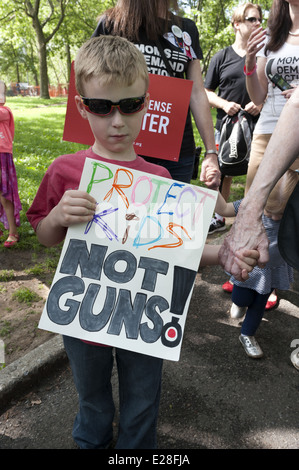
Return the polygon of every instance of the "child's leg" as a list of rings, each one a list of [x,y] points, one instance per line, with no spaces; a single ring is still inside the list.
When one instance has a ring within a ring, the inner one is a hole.
[[[232,296],[232,301],[240,307],[248,307],[245,318],[242,324],[241,334],[252,336],[254,335],[261,321],[263,316],[266,303],[269,296],[271,292],[267,294],[261,294],[251,289],[241,287],[234,285]]]
[[[20,212],[22,207],[18,192],[17,177],[15,168],[11,154],[6,154],[0,153],[0,218],[5,228],[9,230],[9,234],[8,241],[6,246],[11,246],[18,241],[18,231],[17,227],[20,226]]]
[[[262,320],[264,313],[266,304],[269,296],[271,292],[267,294],[260,294],[254,291],[255,294],[254,299],[248,307],[245,318],[242,324],[241,334],[249,336],[254,336]]]
[[[246,309],[251,303],[253,301],[254,291],[245,287],[241,287],[232,284],[232,303],[230,313],[231,318],[235,319],[243,317],[246,313]]]
[[[73,428],[73,437],[75,441],[81,449],[95,449],[106,448],[112,440],[113,436],[113,431],[112,426],[115,410],[112,394],[111,379],[113,360],[112,348],[87,344],[78,339],[64,336],[64,345],[69,358],[73,374],[74,381],[79,397],[79,410]]]
[[[116,357],[118,366],[119,382],[120,412],[119,433],[116,448],[123,449],[155,449],[157,445],[156,432],[160,398],[162,368],[163,360],[161,359],[120,349],[116,349]]]
[[[0,195],[0,201],[6,214],[7,219],[9,227],[9,234],[12,235],[16,235],[18,234],[18,230],[15,222],[14,211],[14,204],[9,200]]]
[[[269,296],[271,292],[267,294],[261,294],[251,289],[240,287],[234,284],[232,295],[232,302],[241,307],[248,307],[245,318],[242,324],[241,334],[252,336],[254,335],[262,319],[267,301]]]
[[[260,294],[253,290],[236,286],[234,286],[232,298],[237,305],[243,306],[247,305],[247,309],[244,321],[242,322],[241,333],[239,339],[248,356],[257,359],[263,356],[263,352],[255,338],[254,335],[262,319],[267,301],[270,294],[270,291],[267,295]]]
[[[240,286],[234,284],[232,292],[232,302],[236,304],[237,306],[242,307],[247,307],[254,301],[255,295],[255,291],[252,290],[245,287],[238,287]]]

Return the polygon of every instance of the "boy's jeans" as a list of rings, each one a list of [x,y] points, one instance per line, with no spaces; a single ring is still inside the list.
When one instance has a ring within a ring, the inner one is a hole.
[[[112,424],[115,410],[112,394],[111,378],[113,363],[113,348],[87,344],[78,339],[64,336],[64,345],[71,364],[74,380],[79,396],[79,411],[76,417],[73,429],[73,438],[80,448],[85,449],[106,448],[112,440],[113,436]],[[116,348],[115,353],[118,369],[120,410],[118,439],[115,448],[124,449],[151,449],[156,448],[156,430],[160,399],[162,366],[164,360]]]

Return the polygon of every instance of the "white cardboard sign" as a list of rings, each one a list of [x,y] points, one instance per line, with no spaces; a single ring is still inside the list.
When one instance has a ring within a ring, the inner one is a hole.
[[[89,192],[97,200],[98,208],[92,222],[68,228],[61,255],[39,326],[43,329],[84,340],[108,345],[174,361],[179,360],[184,328],[195,279],[213,212],[217,195],[214,191],[91,159],[86,159],[79,189]]]

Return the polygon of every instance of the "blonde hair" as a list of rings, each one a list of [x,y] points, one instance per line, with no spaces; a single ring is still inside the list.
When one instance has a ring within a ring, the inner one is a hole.
[[[234,23],[237,22],[244,22],[246,16],[246,12],[249,8],[253,8],[257,9],[260,15],[261,20],[262,18],[262,10],[260,5],[248,2],[246,3],[241,5],[237,7],[234,11],[232,16],[231,23],[234,29]]]
[[[75,72],[76,86],[78,93],[84,96],[84,84],[93,78],[97,79],[103,83],[108,84],[113,83],[128,86],[132,85],[138,78],[144,79],[146,92],[149,84],[149,78],[147,66],[143,54],[139,51],[135,45],[124,38],[106,35],[92,38],[83,44],[79,50],[75,59]]]
[[[295,171],[291,170],[287,170],[285,174],[280,178],[274,187],[269,196],[265,208],[265,210],[272,214],[279,214],[283,213],[288,200],[294,189],[296,185],[299,181],[299,174]]]

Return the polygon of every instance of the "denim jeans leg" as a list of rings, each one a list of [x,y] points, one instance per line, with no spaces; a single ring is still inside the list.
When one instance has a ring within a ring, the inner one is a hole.
[[[64,345],[69,359],[73,374],[74,381],[79,397],[79,410],[74,423],[73,430],[73,437],[75,441],[81,449],[86,449],[107,448],[113,437],[112,423],[114,417],[115,409],[112,394],[111,378],[113,363],[113,348],[87,344],[78,339],[64,336]]]
[[[157,422],[159,410],[161,387],[161,381],[163,360],[161,359],[120,349],[116,349],[116,354],[119,379],[119,393],[120,407],[119,430],[118,439],[116,444],[116,448],[121,449],[155,449],[157,446]]]

